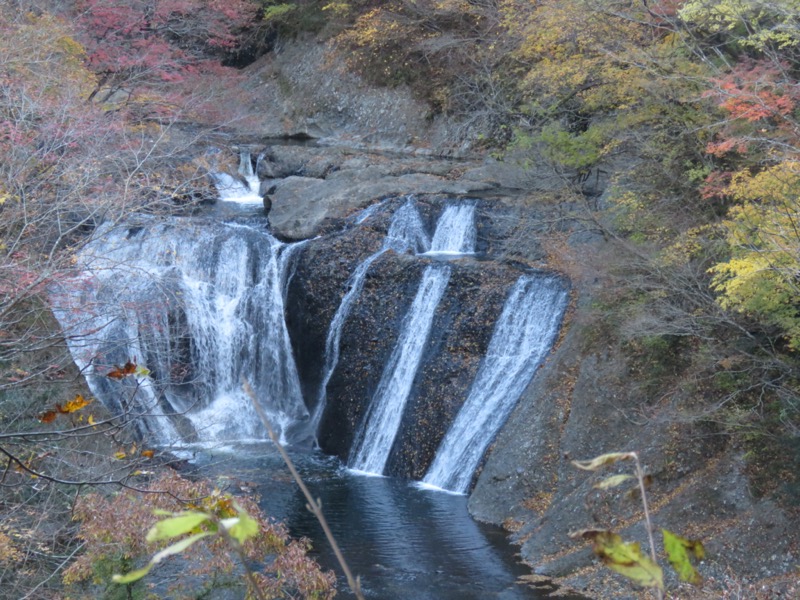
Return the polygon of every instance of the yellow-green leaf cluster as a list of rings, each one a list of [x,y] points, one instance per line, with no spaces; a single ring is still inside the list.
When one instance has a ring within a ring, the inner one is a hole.
[[[800,298],[800,223],[798,219],[800,204],[800,163],[787,161],[764,170],[752,177],[749,172],[739,173],[734,177],[729,189],[731,195],[740,202],[729,211],[729,217],[724,224],[731,258],[712,267],[712,288],[719,293],[719,304],[725,308],[744,313],[781,328],[794,349],[800,348],[800,320],[796,308]]]
[[[664,543],[664,547],[671,565],[682,581],[697,585],[701,582],[701,577],[692,564],[690,559],[689,552],[698,560],[705,558],[705,550],[702,543],[696,540],[690,540],[675,534],[663,528],[662,532]]]
[[[626,577],[640,586],[660,589],[664,589],[662,569],[651,559],[642,552],[639,544],[635,542],[624,542],[618,534],[607,530],[585,530],[572,533],[570,537],[587,539],[592,542],[594,552],[606,566]]]

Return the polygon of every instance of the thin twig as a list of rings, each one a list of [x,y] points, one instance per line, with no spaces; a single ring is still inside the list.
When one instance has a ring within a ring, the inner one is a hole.
[[[35,586],[24,596],[19,600],[25,600],[32,597],[35,592],[49,581],[86,545],[86,542],[82,542],[51,572],[47,578],[40,582]]]
[[[652,559],[654,563],[658,564],[658,560],[656,552],[656,548],[652,530],[652,524],[649,511],[644,481],[644,473],[641,466],[637,452],[631,452],[630,454],[634,459],[636,467],[636,475],[639,485],[644,512],[645,521]],[[663,599],[663,592],[660,588],[656,588],[656,593],[659,600]]]
[[[308,509],[314,514],[321,526],[347,579],[349,586],[358,600],[364,600],[360,585],[360,579],[353,576],[326,520],[318,501],[314,499],[296,469],[292,461],[280,442],[265,413],[257,400],[255,393],[247,380],[243,379],[242,383],[244,390],[249,397],[260,419],[266,428],[271,440],[289,469],[292,476],[302,491],[306,499]]]

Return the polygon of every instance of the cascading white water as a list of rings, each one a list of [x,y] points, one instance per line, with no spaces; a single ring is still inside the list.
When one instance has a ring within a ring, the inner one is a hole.
[[[285,246],[263,230],[251,226],[175,219],[142,219],[140,225],[103,229],[78,257],[82,276],[63,283],[52,295],[54,310],[65,331],[75,362],[81,367],[94,394],[118,412],[133,404],[143,413],[183,414],[193,426],[194,434],[182,438],[211,442],[264,437],[264,432],[241,386],[242,378],[249,380],[277,429],[284,435],[291,424],[308,419],[284,317]],[[127,382],[115,383],[104,375],[114,366],[135,358],[150,370],[150,377],[140,378],[140,389],[132,393]],[[157,443],[173,443],[180,437],[164,416],[157,421],[172,428],[167,432],[149,428]]]
[[[253,168],[250,152],[242,151],[240,155],[240,159],[238,171],[240,178],[234,177],[227,173],[219,172],[212,174],[215,186],[220,196],[220,201],[231,202],[245,205],[262,204],[264,199],[259,195],[260,187],[260,181]]]
[[[313,431],[317,432],[327,401],[327,386],[339,361],[340,342],[342,329],[350,312],[353,303],[361,292],[368,271],[373,262],[389,249],[402,253],[410,251],[414,252],[428,247],[429,240],[412,197],[394,213],[386,238],[380,250],[366,258],[356,269],[348,280],[348,290],[343,297],[329,327],[326,339],[325,358],[322,380],[317,397],[317,402],[312,419]]]
[[[426,252],[431,244],[412,196],[394,213],[384,244],[384,248],[393,250],[399,253],[411,252],[417,254]]]
[[[374,396],[365,414],[359,434],[351,450],[349,465],[357,470],[369,473],[382,474],[400,425],[401,420],[432,325],[435,311],[443,295],[450,277],[450,267],[440,265],[433,265],[426,268],[416,296],[403,322],[399,339],[386,365]]]
[[[475,252],[477,233],[475,222],[475,211],[476,207],[474,203],[460,203],[447,206],[440,217],[434,234],[428,254],[471,254]]]
[[[496,325],[486,356],[483,360],[466,400],[444,438],[423,480],[425,484],[454,492],[465,493],[485,451],[507,418],[555,340],[567,304],[568,294],[562,281],[552,275],[527,275],[520,278],[511,291]]]
[[[445,291],[451,271],[448,266],[434,265],[426,268],[414,301],[403,322],[400,335],[392,354],[384,368],[378,387],[368,407],[350,453],[349,465],[356,470],[371,473],[382,474],[394,443],[432,325],[435,311]],[[415,211],[416,219],[404,219],[401,227],[397,227],[406,237],[422,240],[417,245],[417,254],[432,251],[443,254],[457,254],[474,252],[475,243],[474,204],[448,206],[438,220],[432,243],[428,244],[421,221]],[[394,239],[391,228],[386,243]]]

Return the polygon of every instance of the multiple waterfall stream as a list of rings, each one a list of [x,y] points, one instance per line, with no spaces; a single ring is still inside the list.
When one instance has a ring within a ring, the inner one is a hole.
[[[107,225],[81,253],[79,265],[83,273],[52,292],[54,311],[68,335],[70,350],[94,394],[117,412],[131,411],[143,414],[147,436],[165,446],[199,441],[214,443],[261,439],[266,435],[241,387],[242,378],[251,382],[285,443],[297,441],[289,432],[310,417],[302,396],[284,316],[284,283],[293,247],[280,243],[265,230],[254,225],[171,218],[167,219],[142,218],[124,227]],[[151,373],[118,382],[105,376],[108,372],[130,360],[146,367]]]
[[[380,339],[369,335],[370,318],[382,319],[386,307],[366,317],[363,304],[372,277],[380,281],[381,268],[402,274],[402,286],[372,295],[396,307],[394,331],[383,326],[385,358],[364,390],[352,427],[350,451],[339,454],[349,468],[334,458],[306,452],[296,458],[322,497],[337,537],[356,567],[371,598],[481,599],[492,595],[505,598],[538,598],[537,593],[515,585],[515,562],[468,518],[464,498],[485,453],[554,342],[567,301],[567,288],[559,276],[512,266],[481,275],[490,263],[477,258],[477,201],[447,200],[421,210],[413,197],[381,201],[350,220],[350,227],[386,232],[351,267],[325,321],[316,333],[318,358],[297,368],[298,332],[289,328],[286,316],[297,310],[297,296],[287,296],[291,282],[310,276],[295,267],[318,240],[284,244],[270,234],[267,219],[240,209],[261,202],[251,156],[243,153],[238,177],[222,174],[215,179],[222,199],[236,207],[227,217],[138,217],[126,223],[103,225],[78,257],[75,276],[50,290],[54,313],[64,329],[71,352],[92,391],[113,413],[131,415],[144,438],[178,453],[192,450],[200,467],[213,470],[231,459],[234,471],[260,482],[268,511],[285,520],[293,533],[322,540],[322,534],[279,475],[273,453],[261,443],[267,436],[240,384],[247,379],[286,446],[309,449],[335,422],[324,418],[350,391],[349,361]],[[453,382],[472,373],[458,394],[443,397],[451,408],[440,412],[439,436],[426,461],[423,480],[414,485],[400,479],[362,476],[393,472],[388,463],[404,459],[397,451],[404,430],[427,431],[407,421],[420,410],[417,396],[439,372]],[[466,327],[463,348],[485,348],[482,358],[444,360],[431,372],[430,360],[459,346],[458,340],[443,343],[442,326]],[[138,365],[133,376],[117,379],[107,376],[127,363]],[[319,558],[326,567],[336,566],[324,549]],[[308,363],[319,370],[308,384]],[[463,286],[465,281],[479,290],[476,297]],[[219,463],[227,447],[236,450]],[[360,373],[373,370],[360,361]]]
[[[304,398],[285,317],[287,276],[294,256],[310,241],[287,246],[268,233],[263,217],[227,222],[206,219],[141,217],[134,222],[103,227],[78,258],[81,274],[52,292],[54,310],[68,335],[70,350],[94,393],[115,411],[142,414],[142,433],[162,445],[217,444],[263,439],[265,433],[240,385],[249,380],[285,444],[302,443],[314,438],[326,409],[328,385],[339,364],[342,331],[372,265],[387,252],[406,253],[427,261],[414,298],[400,324],[398,335],[354,436],[348,462],[354,470],[383,475],[413,390],[439,305],[451,280],[452,262],[476,253],[476,201],[447,202],[430,236],[413,198],[409,197],[395,209],[382,246],[356,265],[327,330],[320,383],[313,397]],[[560,277],[531,272],[520,276],[495,324],[493,336],[467,396],[424,477],[424,484],[461,493],[466,492],[485,452],[555,340],[568,295]],[[246,202],[257,186],[250,155],[243,155],[239,173],[249,185],[218,178],[222,197]],[[131,360],[149,369],[120,382],[106,377],[110,370]]]
[[[467,492],[473,475],[487,447],[505,421],[539,365],[551,348],[567,303],[567,291],[556,277],[522,276],[513,287],[495,327],[488,351],[475,379],[465,402],[442,442],[433,462],[423,480],[425,484],[444,489],[463,493]]]
[[[81,255],[82,275],[53,294],[55,311],[69,335],[71,351],[94,393],[118,411],[133,409],[145,415],[143,431],[165,446],[191,442],[220,443],[263,438],[262,428],[240,386],[243,378],[251,381],[285,443],[299,442],[316,431],[325,408],[327,383],[337,366],[341,331],[371,265],[386,251],[459,256],[475,252],[475,205],[451,203],[444,209],[430,241],[412,198],[395,211],[382,248],[358,265],[330,325],[326,341],[324,371],[315,404],[305,405],[284,317],[287,268],[296,246],[279,243],[257,223],[229,223],[143,218],[136,224],[103,230]],[[498,320],[490,347],[466,400],[427,473],[424,483],[456,492],[466,492],[482,456],[552,344],[566,303],[566,290],[558,277],[528,274],[515,285]],[[446,262],[427,266],[396,342],[351,448],[349,465],[359,471],[382,474],[400,425],[438,305],[452,273]],[[136,358],[151,372],[137,377],[135,385],[113,381],[104,376],[111,368]]]

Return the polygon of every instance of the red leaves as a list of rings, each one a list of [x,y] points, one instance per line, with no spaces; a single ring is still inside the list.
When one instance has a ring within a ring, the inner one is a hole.
[[[86,33],[85,41],[90,67],[96,71],[112,76],[114,85],[164,81],[169,82],[180,80],[182,71],[201,65],[212,56],[238,47],[240,32],[254,21],[258,8],[257,3],[251,0],[229,0],[223,3],[212,0],[81,0],[78,7],[81,12],[81,23]]]
[[[744,154],[754,145],[763,141],[772,144],[786,139],[795,144],[797,135],[791,117],[800,100],[800,91],[795,81],[788,76],[788,65],[779,62],[743,60],[723,77],[712,81],[715,87],[704,94],[708,98],[713,98],[729,117],[716,139],[708,144],[707,153],[720,157],[733,152]]]
[[[728,194],[728,190],[732,177],[732,173],[725,171],[716,171],[709,174],[700,188],[701,197],[705,200],[716,200],[725,198]]]
[[[57,410],[50,410],[38,416],[38,420],[44,423],[49,423],[55,420],[59,413]]]

